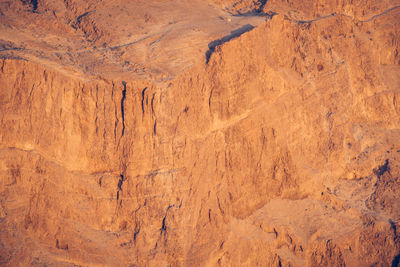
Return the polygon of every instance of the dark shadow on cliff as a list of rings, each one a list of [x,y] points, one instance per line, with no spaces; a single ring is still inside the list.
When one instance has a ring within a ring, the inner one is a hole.
[[[391,267],[396,267],[400,266],[400,254],[399,254],[393,259]]]
[[[210,58],[216,47],[221,45],[237,37],[241,36],[241,35],[254,29],[254,26],[250,24],[247,24],[233,31],[228,35],[227,35],[220,39],[216,40],[213,41],[208,44],[209,49],[206,53],[206,63],[208,64]]]
[[[38,0],[21,0],[21,2],[25,5],[29,5],[31,9],[32,14],[33,13],[36,13],[38,8]]]
[[[231,13],[232,16],[268,16],[268,14],[264,13],[264,6],[266,5],[267,1],[268,0],[258,0],[259,5],[256,9],[245,12],[237,11],[237,14],[233,14]]]

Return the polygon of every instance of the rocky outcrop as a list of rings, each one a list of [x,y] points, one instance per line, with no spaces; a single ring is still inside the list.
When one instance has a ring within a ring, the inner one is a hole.
[[[12,26],[3,27],[9,43],[4,42],[1,54],[0,85],[0,263],[9,266],[43,265],[178,266],[394,266],[398,265],[400,252],[399,226],[400,220],[399,183],[400,139],[399,100],[400,63],[399,52],[399,11],[395,1],[367,2],[360,7],[352,2],[310,1],[270,1],[266,3],[254,2],[249,14],[265,21],[229,39],[232,30],[220,35],[207,58],[209,39],[205,38],[193,48],[201,47],[201,57],[164,79],[147,64],[148,76],[139,76],[133,70],[112,68],[106,53],[103,62],[86,71],[75,60],[65,65],[62,59],[40,58],[37,51],[51,51],[44,44],[34,49],[10,49],[19,41],[10,34]],[[92,44],[109,39],[109,50],[113,45],[105,22],[84,20],[84,16],[72,24],[57,24],[56,28],[65,27],[65,37],[78,38],[75,31],[82,31]],[[23,16],[37,16],[44,20],[51,9],[39,15],[44,5],[56,5],[56,1],[38,1],[35,12]],[[2,18],[19,13],[11,6]],[[76,4],[77,15],[89,11]],[[33,3],[24,3],[19,8],[32,9]],[[94,32],[84,29],[88,25],[98,25]],[[71,59],[79,57],[74,47],[71,51]],[[137,50],[120,50],[132,56]],[[167,56],[172,62],[182,55]],[[97,50],[93,50],[93,58],[100,58]],[[89,5],[98,6],[97,1],[87,1]],[[213,2],[230,6],[236,3]],[[175,43],[172,36],[165,44]],[[70,8],[75,1],[65,1]],[[139,45],[151,47],[151,42]]]

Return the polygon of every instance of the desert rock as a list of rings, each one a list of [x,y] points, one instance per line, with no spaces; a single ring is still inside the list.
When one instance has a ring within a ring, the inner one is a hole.
[[[0,265],[13,266],[398,266],[400,258],[400,1],[378,1],[298,1],[150,0],[146,1],[56,0],[0,1]]]

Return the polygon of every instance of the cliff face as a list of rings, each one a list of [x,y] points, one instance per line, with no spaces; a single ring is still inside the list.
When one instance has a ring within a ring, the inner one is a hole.
[[[125,1],[48,1],[1,2],[0,99],[0,264],[8,266],[46,265],[63,266],[161,266],[165,265],[180,266],[397,266],[400,258],[400,239],[398,231],[400,222],[400,90],[400,1],[366,1],[354,3],[350,1],[214,1],[209,3],[177,1],[153,1],[129,3]],[[116,28],[116,7],[137,12],[117,16],[125,27]],[[187,17],[168,27],[166,23],[181,17],[187,11]],[[131,33],[131,39],[123,39],[118,33]],[[139,17],[128,24],[130,16]],[[202,18],[210,23],[198,24]],[[189,15],[200,10],[197,17]]]

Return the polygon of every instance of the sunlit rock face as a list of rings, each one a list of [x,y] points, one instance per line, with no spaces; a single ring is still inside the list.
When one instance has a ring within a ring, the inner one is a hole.
[[[9,266],[399,266],[400,255],[400,1],[335,1],[325,0],[311,1],[157,0],[137,1],[67,0],[7,1],[0,2],[0,265]]]

